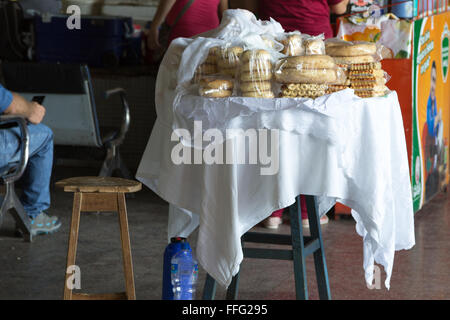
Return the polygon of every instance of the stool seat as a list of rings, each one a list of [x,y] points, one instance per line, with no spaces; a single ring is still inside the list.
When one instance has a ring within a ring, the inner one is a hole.
[[[97,193],[132,193],[140,191],[142,188],[142,183],[135,181],[121,178],[111,177],[100,177],[96,176],[94,177],[76,177],[70,178],[60,181],[55,184],[58,187],[63,188],[65,192]]]
[[[63,188],[65,192],[73,192],[74,196],[67,257],[66,281],[64,288],[64,300],[70,300],[127,299],[132,300],[136,300],[130,240],[125,194],[140,191],[142,187],[141,183],[136,181],[112,177],[74,177],[57,182],[56,186]],[[72,278],[73,267],[75,266],[81,212],[112,212],[118,213],[122,251],[126,291],[117,293],[88,294],[86,293],[74,293]]]

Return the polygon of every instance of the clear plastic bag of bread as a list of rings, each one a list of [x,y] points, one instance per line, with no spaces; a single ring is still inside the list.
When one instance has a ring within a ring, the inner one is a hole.
[[[282,44],[273,37],[269,35],[261,35],[261,38],[265,45],[265,48],[270,50],[268,51],[273,51],[280,52],[284,49],[284,45]]]
[[[294,32],[290,32],[284,33],[277,37],[276,41],[280,43],[283,45],[283,49],[281,51],[284,55],[289,56],[300,56],[305,54],[305,48],[303,42],[303,38],[302,34],[298,31],[292,31]]]
[[[234,87],[235,80],[231,76],[215,75],[210,75],[208,76],[204,76],[200,78],[198,82],[199,86],[199,92],[200,96],[212,98],[224,98],[232,96]]]
[[[336,65],[333,58],[327,55],[306,55],[302,56],[286,57],[278,60],[274,68],[274,76],[276,81],[283,84],[301,83],[308,84],[334,84],[345,83],[346,77],[344,70]]]
[[[326,53],[324,39],[325,39],[324,34],[321,34],[317,36],[311,36],[304,34],[303,35],[303,44],[305,51],[305,55],[325,55]]]
[[[269,49],[247,49],[242,55],[239,76],[239,85],[242,96],[246,97],[269,98],[274,98],[272,86],[273,68],[272,62],[274,59]]]
[[[217,57],[217,69],[218,73],[224,75],[229,76],[234,78],[237,74],[239,69],[240,62],[240,58],[244,50],[242,45],[238,44],[233,44],[231,43],[224,46],[218,48],[216,53]]]
[[[354,64],[371,63],[380,62],[383,58],[383,52],[384,48],[381,44],[377,43],[362,41],[346,41],[341,39],[333,38],[325,40],[325,48],[326,54],[335,58],[336,63],[344,65]]]
[[[205,59],[197,68],[194,74],[193,82],[197,84],[199,80],[205,76],[210,75],[217,74],[218,70],[217,66],[218,56],[219,51],[220,47],[217,46],[209,48],[208,53],[208,54]]]

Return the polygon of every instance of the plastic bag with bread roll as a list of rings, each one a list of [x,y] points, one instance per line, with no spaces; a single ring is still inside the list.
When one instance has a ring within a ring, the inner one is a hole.
[[[212,98],[220,98],[229,97],[233,95],[234,84],[235,80],[230,77],[218,75],[212,76],[206,76],[202,77],[199,81],[199,95]]]
[[[245,51],[242,55],[239,76],[239,83],[242,96],[247,97],[274,98],[272,87],[272,79],[273,75],[272,68],[272,56],[269,51],[261,49],[251,49]]]
[[[294,32],[290,32],[284,33],[280,35],[275,39],[284,46],[282,50],[281,51],[284,55],[289,56],[300,56],[305,54],[305,49],[303,41],[304,36],[303,38],[302,34],[298,31],[292,31]]]
[[[298,56],[282,58],[276,64],[274,70],[274,77],[277,82],[286,84],[293,83],[320,84],[337,84],[344,83],[346,79],[346,75],[343,69],[338,67],[335,63],[332,57],[325,55],[310,55],[308,56]]]
[[[303,45],[305,49],[305,55],[326,55],[324,39],[325,38],[323,33],[317,36],[311,36],[304,34],[303,35]]]
[[[377,62],[383,60],[383,46],[377,43],[362,41],[346,41],[341,39],[335,38],[331,38],[326,40],[325,41],[325,48],[326,54],[334,57],[338,60],[344,61],[348,64],[354,63]]]
[[[240,58],[244,50],[241,44],[238,45],[230,43],[217,49],[217,65],[218,73],[224,75],[232,77],[236,77],[239,68],[240,62]]]

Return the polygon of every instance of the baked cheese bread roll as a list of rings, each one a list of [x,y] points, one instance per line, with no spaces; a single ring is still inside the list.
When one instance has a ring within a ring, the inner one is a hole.
[[[278,40],[280,43],[284,45],[284,49],[280,52],[288,56],[293,56],[304,55],[305,53],[305,48],[304,48],[302,36],[299,34],[290,34],[292,35],[287,35],[287,36]]]
[[[253,60],[262,61],[270,61],[272,57],[271,58],[271,54],[267,51],[262,49],[259,49],[255,50],[247,50],[242,54],[241,59],[243,63],[248,62]]]
[[[206,88],[215,89],[228,90],[232,90],[234,86],[234,84],[232,80],[226,79],[222,79],[213,77],[209,78],[205,77],[200,79],[199,84],[201,87]]]
[[[243,51],[244,51],[242,47],[238,46],[235,46],[231,47],[221,48],[217,49],[218,58],[224,60],[238,58],[242,55]]]
[[[337,68],[333,58],[327,55],[311,55],[309,56],[299,56],[283,58],[278,61],[275,68],[276,72],[282,72],[282,70],[286,68],[305,69],[332,69]]]
[[[305,39],[304,42],[305,51],[305,55],[325,55],[325,45],[323,40],[319,38],[311,38],[309,39]]]
[[[264,81],[271,80],[272,78],[272,74],[271,70],[264,70],[261,72],[257,73],[253,72],[243,71],[240,73],[240,77],[241,81],[245,82],[252,81]]]
[[[331,56],[344,57],[356,56],[369,55],[374,55],[376,52],[376,45],[373,43],[353,43],[349,42],[348,44],[342,43],[329,46],[327,48],[326,54]]]
[[[197,68],[196,73],[199,74],[207,75],[216,73],[217,72],[217,68],[216,65],[212,64],[205,63],[203,64],[202,64]]]
[[[267,91],[271,91],[272,86],[270,82],[268,81],[250,81],[248,82],[241,82],[240,84],[240,88],[242,92],[254,92],[254,91],[258,92]]]
[[[220,98],[229,97],[232,95],[232,91],[230,90],[213,89],[209,88],[200,88],[199,91],[200,95],[205,97],[216,98]]]
[[[249,72],[251,71],[256,73],[263,72],[267,72],[272,71],[272,63],[269,61],[264,61],[252,60],[251,62],[243,63],[240,67],[241,72]]]
[[[337,75],[336,70],[332,69],[302,69],[286,68],[281,72],[275,74],[275,78],[278,82],[283,83],[309,83],[320,84],[333,83],[337,81]]]

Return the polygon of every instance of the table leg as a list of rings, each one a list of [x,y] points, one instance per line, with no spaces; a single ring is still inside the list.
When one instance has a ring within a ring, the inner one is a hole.
[[[289,210],[291,222],[291,229],[292,247],[293,255],[294,273],[296,293],[296,300],[308,300],[308,294],[306,274],[306,268],[304,248],[303,232],[301,218],[301,214],[300,195],[296,199],[296,203],[289,207]]]
[[[208,274],[207,273],[203,294],[203,300],[214,300],[216,292],[217,284],[215,280]]]
[[[314,196],[306,196],[306,202],[310,227],[310,231],[312,239],[318,239],[320,245],[318,249],[314,253],[314,258],[316,273],[318,287],[319,297],[322,300],[330,300],[331,298],[328,275],[323,243],[320,224],[320,218],[318,214],[317,205]]]

